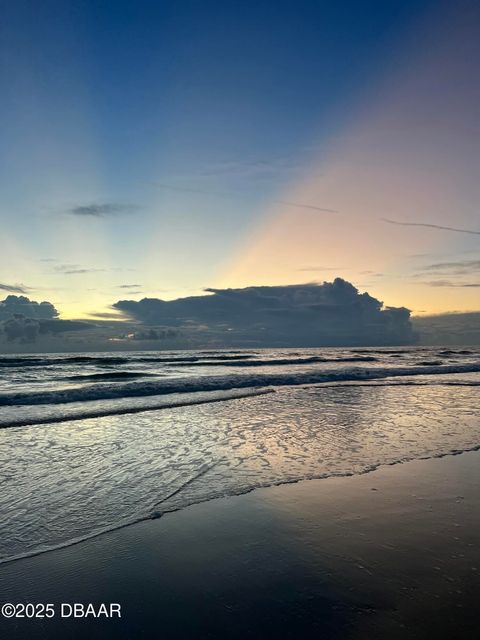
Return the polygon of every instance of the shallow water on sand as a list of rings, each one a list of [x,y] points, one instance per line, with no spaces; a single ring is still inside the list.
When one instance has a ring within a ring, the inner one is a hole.
[[[375,358],[355,364],[356,373],[345,367],[346,350],[318,350],[300,353],[269,353],[213,365],[208,359],[203,366],[179,366],[168,380],[188,379],[199,386],[213,369],[229,369],[221,375],[229,377],[232,361],[242,377],[255,368],[257,379],[270,379],[270,394],[256,395],[265,387],[230,388],[225,399],[247,390],[251,395],[222,402],[224,390],[196,391],[157,394],[135,399],[116,396],[127,382],[108,382],[110,398],[94,402],[117,403],[109,416],[68,420],[74,411],[86,414],[79,401],[27,404],[38,391],[35,385],[23,379],[17,392],[8,366],[10,381],[4,381],[3,401],[16,397],[17,404],[3,405],[13,415],[62,416],[63,422],[0,429],[0,469],[2,489],[0,496],[0,558],[4,560],[45,550],[192,504],[223,495],[239,494],[258,487],[317,477],[363,473],[378,466],[421,457],[434,457],[477,447],[480,443],[480,412],[477,401],[480,375],[474,371],[480,359],[476,353],[442,355],[449,363],[428,366],[439,353],[398,349],[396,354],[374,350],[352,356]],[[69,375],[87,375],[83,364],[67,364],[50,363],[50,379],[42,372],[40,386],[54,392],[53,375],[60,377],[59,368],[69,368]],[[82,386],[65,381],[57,393],[95,392],[95,383]],[[410,374],[398,375],[398,365],[386,364],[394,354],[404,359]],[[301,359],[322,358],[313,363],[263,364],[265,360]],[[20,364],[14,376],[36,376],[36,365]],[[297,379],[293,385],[277,377],[277,384],[272,384],[272,368]],[[139,353],[135,364],[108,364],[118,373],[139,366]],[[174,398],[182,406],[154,410],[155,402],[167,404]],[[301,384],[321,375],[328,378],[319,385]],[[440,369],[462,365],[461,373],[449,373]],[[139,409],[134,415],[120,413],[120,407]],[[102,365],[87,363],[88,376]],[[244,365],[245,361],[257,358],[258,365]],[[205,402],[188,406],[187,400]],[[26,395],[20,405],[19,391]],[[163,360],[158,368],[165,374]],[[384,375],[388,366],[393,376]]]

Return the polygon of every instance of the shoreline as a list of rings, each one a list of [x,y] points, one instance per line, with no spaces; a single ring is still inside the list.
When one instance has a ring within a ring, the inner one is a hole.
[[[435,460],[480,451],[480,444],[464,449],[455,449],[444,453],[407,459],[401,459],[391,462],[381,463],[361,471],[303,478],[281,482],[264,486],[256,486],[239,493],[213,497],[186,505],[178,508],[152,514],[133,520],[119,522],[111,527],[107,527],[90,533],[79,538],[66,541],[50,548],[43,548],[30,552],[2,559],[0,557],[0,571],[2,566],[46,554],[54,553],[57,551],[82,544],[101,536],[116,532],[131,526],[158,520],[181,511],[221,500],[233,499],[249,495],[257,491],[281,488],[304,483],[328,480],[351,478],[371,474],[385,468],[416,462]],[[172,494],[161,500],[166,502]],[[178,493],[183,487],[173,493]]]
[[[480,585],[480,551],[476,542],[480,528],[480,512],[478,498],[480,451],[384,466],[360,475],[309,480],[259,489],[242,495],[219,498],[171,512],[156,520],[147,520],[62,548],[0,565],[0,597],[3,602],[119,602],[122,606],[122,620],[79,620],[55,618],[48,620],[0,620],[0,627],[7,638],[137,638],[194,638],[252,637],[307,638],[427,638],[430,634],[443,638],[466,637],[474,633],[476,594]]]

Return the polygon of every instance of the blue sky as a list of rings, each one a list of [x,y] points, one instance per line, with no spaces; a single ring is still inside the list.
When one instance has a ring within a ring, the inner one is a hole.
[[[378,165],[396,153],[391,170],[396,171],[401,135],[386,149],[368,132],[376,129],[369,119],[379,105],[393,103],[396,87],[405,87],[399,102],[425,105],[430,101],[407,78],[414,73],[422,43],[433,34],[432,49],[420,53],[421,63],[441,68],[444,54],[439,34],[454,3],[408,2],[125,2],[18,2],[6,3],[0,28],[1,77],[0,208],[3,232],[1,280],[24,289],[32,298],[52,300],[67,318],[105,309],[129,289],[133,296],[178,297],[215,285],[277,284],[328,277],[335,267],[359,286],[380,287],[363,276],[368,269],[360,258],[345,267],[341,264],[353,241],[338,231],[338,259],[318,251],[319,273],[303,273],[316,256],[308,249],[307,264],[301,260],[303,238],[295,236],[297,256],[285,271],[248,258],[240,270],[229,263],[242,261],[270,223],[280,234],[285,222],[281,202],[286,200],[338,210],[341,199],[334,190],[318,193],[302,185],[328,174],[347,137],[366,130],[378,152]],[[425,266],[438,262],[434,252],[447,255],[451,241],[456,261],[476,258],[479,237],[426,234],[420,247],[412,240],[413,251],[432,253]],[[440,224],[470,228],[475,220],[470,207],[474,174],[462,192],[462,213],[439,214]],[[395,280],[406,271],[396,263],[389,266],[392,277],[384,288],[388,301],[417,306],[418,295],[395,289]],[[471,54],[467,49],[439,85],[439,104],[459,70],[466,69],[466,85],[469,81]],[[459,171],[472,166],[471,137],[463,133],[454,153],[463,157]],[[446,113],[457,122],[470,98],[471,87],[459,87],[466,100],[449,105]],[[297,208],[296,228],[310,227],[305,208]],[[415,157],[434,157],[437,150],[424,142]],[[472,294],[463,304],[459,291],[452,308],[473,308]],[[463,23],[452,31],[451,47],[467,29]],[[410,232],[383,226],[379,235]],[[434,208],[419,221],[436,222]],[[379,265],[372,264],[372,272],[385,265],[385,257],[379,253]],[[390,116],[382,126],[396,128]],[[465,15],[476,10],[465,2]],[[379,108],[379,123],[386,111]],[[466,126],[474,121],[467,113]],[[284,251],[280,242],[279,263]]]

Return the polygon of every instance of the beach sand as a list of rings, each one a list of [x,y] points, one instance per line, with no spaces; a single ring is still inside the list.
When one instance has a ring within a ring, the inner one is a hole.
[[[62,549],[0,566],[0,602],[55,603],[57,612],[55,618],[39,620],[0,620],[0,638],[81,638],[150,639],[203,638],[379,639],[478,638],[478,603],[480,588],[480,510],[479,506],[480,452],[470,452],[459,455],[387,466],[365,475],[309,481],[257,490],[249,494],[200,504]],[[122,619],[62,619],[58,612],[60,603],[121,603]]]

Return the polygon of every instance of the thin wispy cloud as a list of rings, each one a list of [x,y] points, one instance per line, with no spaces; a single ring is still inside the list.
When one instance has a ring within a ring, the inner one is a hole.
[[[447,231],[459,233],[463,233],[475,235],[480,235],[480,231],[456,228],[452,227],[433,224],[425,223],[421,223],[405,222],[397,221],[385,218],[381,218],[382,221],[392,225],[414,227],[419,227],[428,228]]]
[[[447,279],[461,277],[459,278],[473,277],[480,272],[480,259],[475,259],[473,260],[464,260],[447,262],[435,263],[423,266],[420,271],[411,275],[411,278],[415,279],[432,277],[434,275],[438,277],[443,276]],[[462,284],[462,280],[455,280],[460,287]]]
[[[92,313],[86,314],[90,317],[106,320],[125,320],[126,316],[119,312],[95,312],[97,313]]]
[[[124,289],[136,289],[141,288],[142,285],[138,284],[123,284],[121,285],[117,285],[116,289],[117,288]]]
[[[305,170],[305,166],[301,163],[297,157],[289,156],[269,159],[253,160],[225,160],[221,162],[216,162],[204,167],[197,172],[197,176],[208,178],[215,178],[219,176],[251,181],[259,180],[274,179],[280,176],[284,178],[286,174],[291,175],[296,175]]]
[[[177,192],[182,193],[193,193],[225,197],[237,197],[239,193],[218,191],[198,188],[193,188],[182,186],[177,186],[156,182],[150,182],[149,184],[158,188],[165,190]]]
[[[307,267],[298,268],[297,271],[304,272],[329,271],[339,271],[342,269],[334,267],[314,266],[305,266]]]
[[[438,263],[431,264],[422,268],[425,270],[433,271],[440,270],[447,270],[458,269],[463,271],[461,272],[475,271],[480,270],[480,260],[466,260],[462,261]]]
[[[224,197],[237,198],[241,196],[242,192],[226,192],[184,187],[179,187],[156,182],[151,182],[152,185],[161,189],[169,190],[178,192],[193,193]],[[321,212],[334,213],[339,213],[339,211],[335,209],[321,207],[316,205],[280,200],[273,200],[272,203],[293,207],[313,210]]]
[[[438,281],[425,282],[426,285],[433,287],[461,288],[480,288],[480,283],[468,283],[454,282],[446,280],[436,280]]]
[[[13,285],[6,284],[4,283],[0,283],[0,290],[3,291],[10,293],[17,293],[24,294],[31,290],[30,288],[25,286],[21,284]]]
[[[68,275],[83,274],[90,273],[103,272],[106,270],[104,269],[73,269],[71,270],[62,272]]]
[[[105,272],[107,269],[91,268],[85,268],[78,265],[73,265],[65,264],[54,267],[53,271],[58,274],[67,275],[85,274],[90,273]]]
[[[321,207],[314,205],[300,203],[278,200],[274,200],[274,202],[280,204],[293,207],[309,209],[318,211],[322,212],[335,213],[339,213],[339,211],[335,209]]]
[[[98,218],[112,216],[134,213],[139,209],[138,205],[115,203],[105,203],[97,204],[93,203],[88,205],[77,205],[67,210],[67,213],[73,215],[83,217],[94,217]]]

